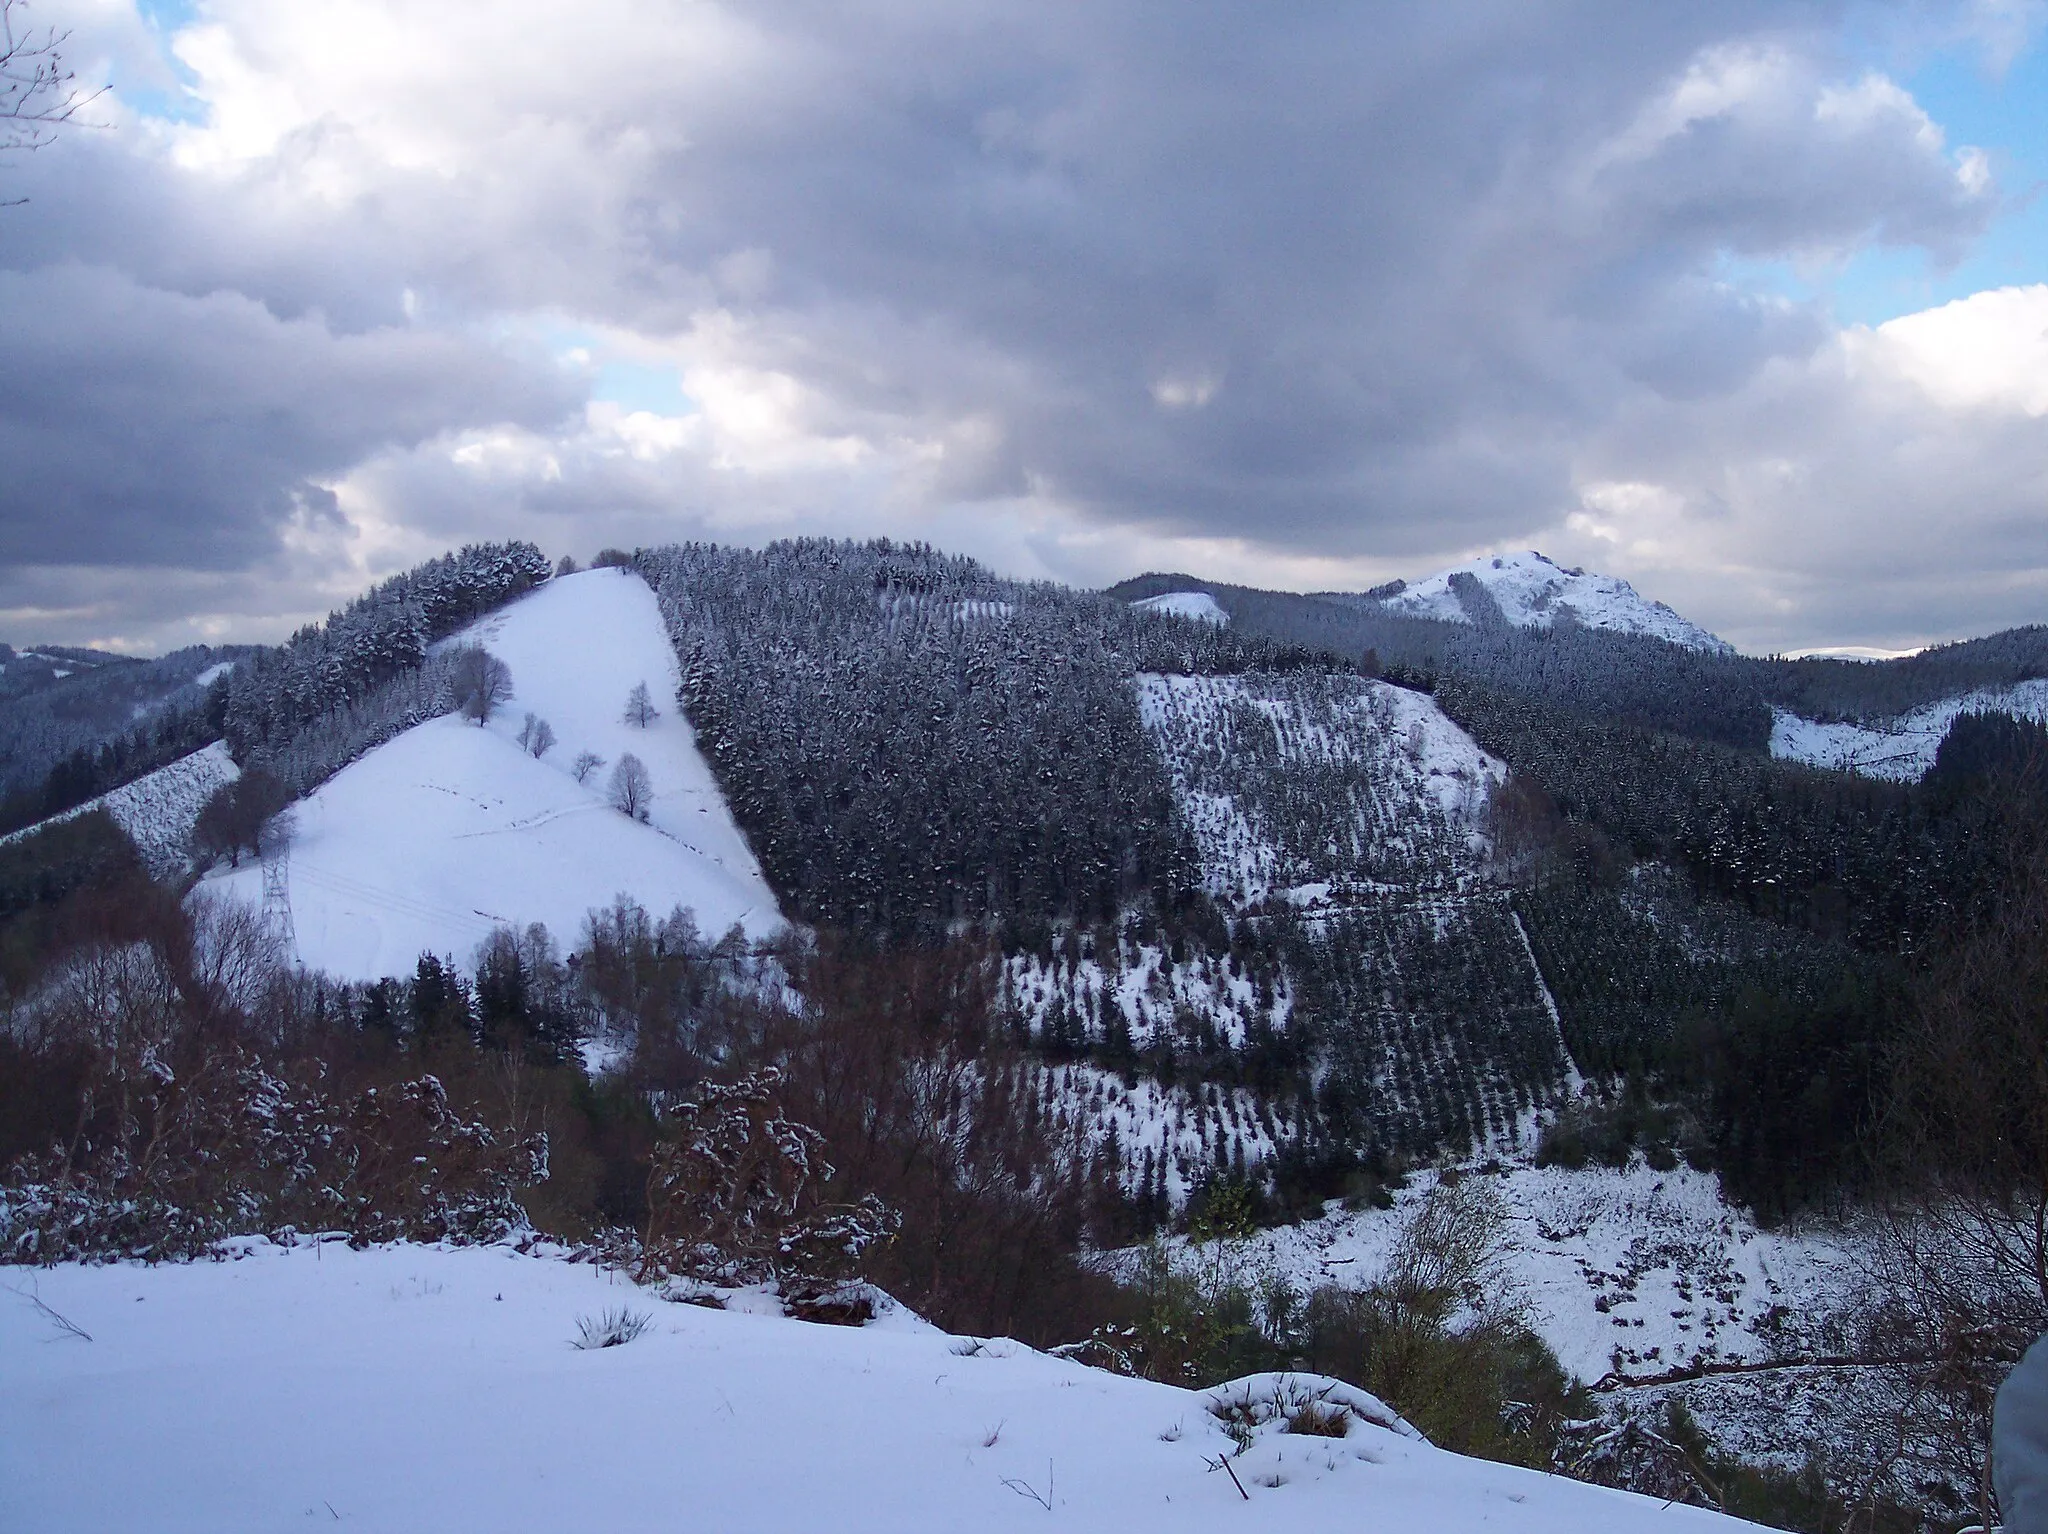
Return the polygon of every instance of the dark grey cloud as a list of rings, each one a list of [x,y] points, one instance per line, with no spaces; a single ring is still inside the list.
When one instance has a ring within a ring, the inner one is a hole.
[[[1824,311],[1765,297],[1726,277],[1730,261],[1825,260],[1880,242],[1957,255],[1999,204],[1904,92],[1836,56],[1837,6],[1738,1],[1710,7],[1571,0],[1419,7],[1053,6],[1010,0],[673,6],[595,0],[568,30],[546,6],[409,7],[340,0],[317,11],[217,0],[185,51],[211,124],[79,139],[18,172],[33,199],[0,242],[0,320],[47,386],[0,397],[0,431],[23,469],[0,503],[4,558],[70,570],[108,561],[254,570],[289,536],[359,564],[510,527],[570,548],[631,536],[910,531],[1072,578],[1112,579],[1155,551],[1228,545],[1276,573],[1303,559],[1416,562],[1561,524],[1595,484],[1676,477],[1691,529],[1717,493],[1683,444],[1695,417],[1728,455],[1777,450],[1753,404],[1776,368],[1807,369],[1834,344]],[[668,424],[563,416],[565,375],[530,350],[534,336],[591,330],[677,366],[698,413]],[[1651,553],[1602,512],[1611,563],[1682,570],[1670,527]],[[1811,417],[1847,441],[1869,428],[1850,394],[1809,380]],[[1726,581],[1701,585],[1732,617],[1766,599]],[[1882,545],[1895,566],[1912,524],[1898,513]],[[1754,547],[1715,568],[1768,566]]]
[[[343,474],[371,453],[474,423],[516,419],[539,427],[558,419],[570,403],[565,387],[461,336],[395,327],[338,335],[315,316],[281,321],[249,295],[223,291],[196,298],[144,286],[114,270],[61,264],[26,273],[0,271],[0,300],[15,364],[0,375],[0,461],[8,465],[0,502],[0,562],[243,568],[271,550],[281,525],[339,519],[335,495],[317,482]]]

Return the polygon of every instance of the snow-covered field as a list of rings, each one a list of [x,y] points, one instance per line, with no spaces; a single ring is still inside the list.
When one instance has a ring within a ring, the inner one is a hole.
[[[1140,600],[1131,605],[1139,610],[1170,615],[1227,627],[1230,620],[1227,612],[1208,592],[1175,592]]]
[[[452,716],[419,725],[354,762],[298,806],[287,875],[300,959],[339,977],[362,979],[409,973],[423,950],[465,961],[495,926],[543,922],[565,944],[574,940],[588,911],[627,893],[658,916],[681,904],[694,912],[700,929],[714,935],[736,922],[757,938],[781,924],[774,900],[676,704],[677,665],[652,592],[636,574],[600,569],[556,579],[449,641],[480,643],[510,666],[515,696],[483,729]],[[654,789],[647,824],[636,823],[610,806],[606,785],[611,767],[627,751],[643,761]],[[249,866],[208,879],[206,886],[260,903],[263,871]],[[549,721],[559,740],[543,758],[531,757],[517,741],[527,712]],[[644,729],[623,721],[628,692],[644,680],[660,716]],[[570,768],[584,750],[606,763],[580,784]]]
[[[1491,592],[1509,623],[1522,627],[1548,628],[1561,621],[1574,621],[1586,627],[1642,634],[1710,652],[1732,653],[1734,647],[1658,602],[1641,596],[1626,580],[1558,566],[1532,550],[1478,558],[1413,583],[1383,602],[1388,612],[1458,622],[1471,621],[1451,584],[1452,575],[1470,574]]]
[[[1781,710],[1775,710],[1769,751],[1775,757],[1897,782],[1918,781],[1932,766],[1939,747],[1955,717],[1965,713],[1998,713],[2039,721],[2048,721],[2048,680],[2034,680],[2009,686],[1982,688],[1929,704],[1881,725],[1870,726],[1847,722],[1818,722]]]
[[[188,866],[190,834],[201,807],[216,789],[240,775],[224,743],[217,742],[67,812],[0,839],[4,843],[98,808],[105,808],[134,841],[153,877],[173,878]]]
[[[1717,1176],[1683,1167],[1662,1173],[1639,1164],[1625,1171],[1507,1166],[1499,1175],[1473,1171],[1498,1189],[1507,1219],[1505,1262],[1535,1328],[1574,1376],[1590,1384],[1611,1373],[1644,1379],[1698,1363],[1762,1363],[1793,1349],[1856,1289],[1860,1267],[1850,1242],[1827,1231],[1766,1231],[1723,1201]],[[1346,1212],[1336,1205],[1324,1219],[1260,1233],[1255,1243],[1262,1258],[1299,1288],[1361,1285],[1377,1278],[1416,1203],[1433,1186],[1436,1173],[1424,1172],[1397,1195],[1395,1209]]]
[[[149,1268],[133,1265],[0,1270],[0,1452],[0,1527],[23,1534],[300,1530],[338,1525],[368,1530],[857,1531],[1100,1529],[1125,1534],[1256,1528],[1584,1534],[1747,1527],[1708,1513],[1450,1454],[1356,1417],[1342,1439],[1293,1435],[1270,1423],[1230,1465],[1244,1493],[1215,1464],[1236,1449],[1195,1392],[1105,1374],[1014,1345],[954,1339],[899,1311],[857,1330],[666,1302],[598,1268],[505,1249],[273,1247],[254,1241],[240,1260]],[[624,1306],[652,1318],[646,1333],[621,1347],[579,1351],[579,1321]]]

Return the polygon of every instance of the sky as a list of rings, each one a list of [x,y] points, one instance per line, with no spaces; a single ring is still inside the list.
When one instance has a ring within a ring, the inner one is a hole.
[[[155,652],[194,642],[277,640],[392,571],[469,540],[528,537],[556,556],[694,538],[752,544],[793,536],[920,538],[1012,574],[1096,587],[1150,569],[1296,589],[1356,588],[1517,547],[1622,576],[1747,650],[1903,649],[2048,617],[2048,0],[1653,5],[1615,0],[1459,0],[1425,6],[1032,0],[588,0],[573,9],[514,0],[32,0],[31,23],[61,28],[80,81],[109,88],[48,148],[0,155],[0,465],[0,638]]]

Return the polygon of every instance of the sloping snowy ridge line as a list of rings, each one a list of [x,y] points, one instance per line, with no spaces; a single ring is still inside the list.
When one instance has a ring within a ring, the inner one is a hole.
[[[659,916],[680,904],[712,935],[738,924],[755,939],[782,925],[774,899],[674,700],[678,666],[651,589],[630,571],[599,570],[558,578],[473,625],[448,643],[480,643],[510,667],[515,697],[481,729],[453,715],[418,725],[350,765],[298,805],[287,876],[300,960],[344,979],[409,974],[423,951],[465,962],[494,927],[542,922],[565,944],[575,941],[588,911],[628,894]],[[646,824],[613,809],[606,786],[611,768],[628,752],[642,760],[654,790]],[[263,896],[260,868],[218,873],[201,886],[257,903]],[[558,742],[538,759],[517,740],[528,711],[550,723]],[[643,681],[660,715],[643,729],[624,721],[628,693]],[[606,763],[579,783],[572,764],[586,750]]]
[[[191,832],[200,809],[215,790],[240,776],[224,742],[216,742],[77,807],[0,838],[0,845],[104,807],[134,842],[153,878],[173,879],[188,867]]]
[[[1639,634],[1710,652],[1733,654],[1733,646],[1659,602],[1641,596],[1627,580],[1558,566],[1534,550],[1478,558],[1413,583],[1382,603],[1388,612],[1456,622],[1471,622],[1454,586],[1453,577],[1470,575],[1494,597],[1507,621],[1517,627],[1550,628],[1561,622],[1575,622],[1585,627]]]
[[[0,1526],[24,1534],[299,1530],[333,1524],[374,1531],[820,1531],[1101,1530],[1124,1534],[1285,1528],[1292,1534],[1361,1530],[1597,1534],[1750,1527],[1712,1514],[1452,1454],[1372,1422],[1368,1396],[1343,1439],[1294,1435],[1268,1418],[1241,1454],[1206,1405],[1214,1395],[1110,1375],[1008,1343],[951,1338],[901,1312],[857,1330],[667,1303],[606,1270],[495,1248],[273,1246],[253,1241],[238,1262],[11,1270],[0,1308]],[[638,1341],[590,1352],[573,1349],[580,1319],[624,1306],[653,1318]],[[25,1295],[29,1292],[92,1339],[67,1334]],[[1275,1396],[1285,1386],[1262,1376],[1236,1385]]]
[[[1775,757],[1897,782],[1917,781],[1932,767],[1937,750],[1955,718],[1966,713],[1998,713],[2048,723],[2048,680],[2032,680],[2004,687],[1986,687],[1928,704],[1879,726],[1813,721],[1783,710],[1774,711],[1770,750]]]

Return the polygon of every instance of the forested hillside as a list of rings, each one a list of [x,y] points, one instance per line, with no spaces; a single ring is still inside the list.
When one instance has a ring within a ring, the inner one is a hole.
[[[954,921],[994,918],[1044,931],[1048,922],[1108,919],[1138,900],[1165,916],[1182,908],[1196,888],[1192,852],[1156,755],[1147,748],[1131,681],[1136,670],[1228,670],[1307,662],[1285,647],[1182,620],[1134,613],[1125,604],[1049,585],[998,581],[974,563],[922,547],[801,541],[754,551],[693,545],[642,553],[638,563],[656,587],[682,662],[684,702],[733,808],[783,900],[804,918],[888,936],[936,935]]]
[[[1743,1320],[1742,1358],[1862,1348],[1930,1390],[1987,1378],[2035,1308],[2011,1273],[1923,1294],[1892,1275],[1886,1314],[1852,1336],[1785,1319],[1768,1273],[1736,1304],[1722,1189],[1766,1223],[1940,1191],[2024,1189],[2037,1129],[2006,1098],[2025,1080],[2048,855],[2048,730],[1960,711],[1920,782],[1880,782],[1773,759],[1756,732],[1796,682],[1805,708],[1880,703],[2029,668],[2027,632],[1936,655],[1915,671],[1750,660],[1625,632],[1392,616],[1385,605],[1211,587],[1219,611],[1007,580],[923,546],[802,541],[749,550],[690,545],[599,557],[622,568],[559,580],[529,544],[472,547],[394,579],[278,648],[249,654],[81,757],[95,783],[174,743],[215,742],[186,763],[246,824],[222,841],[147,824],[193,808],[153,778],[0,847],[0,1219],[16,1254],[193,1253],[250,1224],[466,1238],[523,1220],[643,1260],[660,1246],[663,1180],[703,1094],[748,1093],[831,1150],[832,1218],[873,1246],[861,1271],[954,1323],[1073,1341],[1119,1370],[1215,1379],[1326,1348],[1377,1380],[1379,1326],[1413,1328],[1470,1400],[1395,1381],[1463,1443],[1628,1480],[1571,1446],[1590,1420],[1531,1331],[1456,1331],[1451,1304],[1373,1278],[1302,1308],[1179,1266],[1165,1246],[1109,1272],[1083,1255],[1173,1231],[1242,1242],[1259,1223],[1489,1218],[1485,1178],[1513,1178],[1577,1302],[1573,1357],[1658,1372]],[[1698,1207],[1675,1235],[1555,1176],[1676,1176]],[[764,879],[721,906],[693,873],[719,850]],[[1950,1325],[1991,1284],[2018,1285],[1995,1335]],[[294,839],[298,937],[272,880]],[[21,699],[56,697],[73,679],[31,674]],[[1633,1332],[1670,1274],[1655,1339]]]
[[[182,649],[153,661],[59,648],[18,653],[0,645],[0,831],[11,831],[74,806],[216,739],[208,711],[208,687],[255,651],[250,647],[201,647]]]

